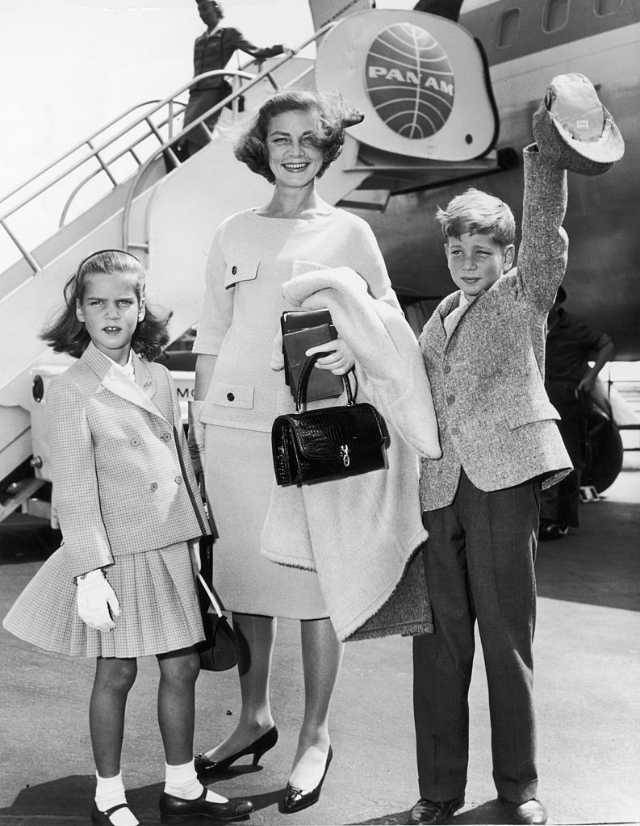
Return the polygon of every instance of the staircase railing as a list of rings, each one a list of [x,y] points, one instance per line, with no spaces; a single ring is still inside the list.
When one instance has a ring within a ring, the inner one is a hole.
[[[181,162],[171,147],[188,132],[202,124],[211,140],[211,132],[204,123],[207,118],[265,79],[276,89],[280,88],[274,74],[277,69],[336,25],[335,21],[319,29],[292,53],[273,66],[255,74],[245,71],[253,65],[261,62],[254,59],[236,70],[227,69],[208,72],[191,79],[163,100],[153,100],[133,106],[87,137],[0,199],[0,226],[4,232],[4,237],[27,263],[33,274],[43,271],[43,263],[37,260],[35,250],[47,235],[32,243],[27,242],[24,237],[33,227],[21,232],[10,226],[9,220],[17,219],[20,212],[44,199],[61,181],[70,181],[85,164],[96,163],[97,167],[78,181],[73,178],[73,189],[64,198],[55,229],[59,229],[66,225],[72,205],[89,183],[99,178],[111,191],[133,177],[125,208],[126,219],[123,226],[124,239],[123,246],[127,246],[128,222],[133,197],[151,164],[164,152],[174,166],[179,166]],[[247,81],[238,86],[230,95],[189,125],[186,130],[176,129],[177,119],[183,113],[185,106],[178,98],[200,80],[219,74]],[[314,67],[309,67],[285,85],[291,86],[308,74]],[[132,174],[131,165],[122,172],[123,161],[133,161],[134,169]],[[150,139],[154,142],[151,150],[143,144]],[[103,191],[92,203],[96,203],[106,195]],[[115,146],[121,140],[125,144],[122,149]]]
[[[205,121],[265,79],[269,81],[275,90],[292,87],[313,70],[313,67],[308,67],[281,87],[274,74],[275,70],[286,63],[306,47],[320,38],[337,25],[337,20],[327,24],[317,31],[288,56],[279,62],[276,67],[266,69],[253,76],[249,75],[251,79],[235,90],[231,94],[203,113],[200,117],[189,124],[187,128],[181,131],[180,138],[199,127],[206,133],[208,142],[213,141],[213,130],[208,127]],[[132,205],[140,183],[151,165],[161,153],[169,153],[172,161],[179,166],[180,161],[171,149],[171,143],[175,143],[175,139],[164,142],[140,167],[135,179],[127,194],[123,215],[123,245],[125,249],[148,251],[148,241],[131,241],[129,234],[130,220]],[[199,77],[201,78],[218,74],[234,75],[246,78],[248,74],[241,70],[234,72],[226,70],[213,71]]]

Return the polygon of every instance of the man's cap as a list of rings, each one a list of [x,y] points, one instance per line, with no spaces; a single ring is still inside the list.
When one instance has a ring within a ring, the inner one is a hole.
[[[539,150],[554,166],[585,175],[597,175],[607,171],[615,162],[621,159],[624,153],[624,140],[611,114],[601,103],[593,84],[582,74],[575,73],[556,76],[551,82],[544,99],[533,117],[533,131]]]

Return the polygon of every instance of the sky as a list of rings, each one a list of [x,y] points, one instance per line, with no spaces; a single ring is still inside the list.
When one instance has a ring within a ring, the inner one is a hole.
[[[0,29],[2,36],[0,55],[0,97],[3,121],[0,130],[0,196],[5,194],[126,109],[145,100],[162,99],[191,78],[193,40],[203,31],[195,0],[0,0]],[[239,27],[248,38],[261,46],[281,42],[296,47],[313,34],[312,19],[307,0],[224,0],[225,24]],[[413,8],[414,0],[379,0],[378,8]]]
[[[2,126],[0,130],[0,196],[13,188],[134,103],[163,98],[192,77],[192,41],[204,30],[194,0],[0,0],[0,29],[3,41],[0,51],[0,97],[2,108]],[[263,46],[284,40],[278,20],[287,19],[289,42],[301,42],[312,33],[311,19],[306,0],[259,0],[226,0],[226,23],[240,27],[248,38]]]

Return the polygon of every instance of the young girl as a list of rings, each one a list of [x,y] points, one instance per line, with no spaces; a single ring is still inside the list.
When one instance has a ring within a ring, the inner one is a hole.
[[[136,677],[138,656],[155,654],[159,664],[158,718],[166,759],[166,782],[159,801],[162,820],[171,823],[198,816],[227,821],[248,815],[254,808],[250,800],[229,800],[205,789],[197,779],[193,761],[194,699],[200,659],[193,646],[204,638],[189,543],[202,533],[187,487],[197,488],[189,463],[183,480],[174,432],[184,442],[179,406],[170,374],[163,366],[151,363],[167,342],[167,318],[158,318],[144,302],[145,272],[136,257],[120,250],[104,250],[87,257],[65,287],[66,308],[41,335],[56,349],[80,360],[50,383],[47,395],[54,501],[63,536],[63,545],[45,563],[6,616],[4,626],[15,635],[42,648],[73,656],[98,658],[89,712],[91,739],[97,771],[97,789],[91,816],[92,824],[134,826],[139,822],[127,805],[120,767],[126,699]]]

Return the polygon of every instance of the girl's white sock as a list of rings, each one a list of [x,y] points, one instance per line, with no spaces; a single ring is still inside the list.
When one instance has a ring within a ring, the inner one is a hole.
[[[121,773],[114,777],[107,778],[103,778],[96,771],[96,778],[97,782],[95,798],[96,805],[99,811],[105,812],[117,805],[126,803],[125,791]],[[113,826],[139,826],[139,822],[130,809],[120,809],[113,814],[110,818]]]
[[[186,800],[195,800],[201,796],[204,788],[198,779],[193,760],[188,763],[180,765],[173,765],[165,764],[166,773],[164,791],[168,794]],[[219,795],[207,789],[206,802],[223,803],[227,802],[227,798]]]

